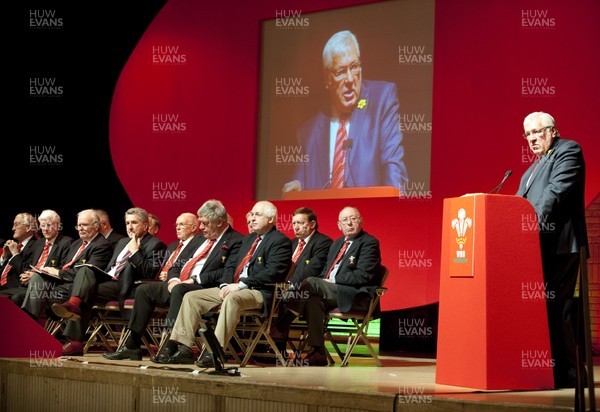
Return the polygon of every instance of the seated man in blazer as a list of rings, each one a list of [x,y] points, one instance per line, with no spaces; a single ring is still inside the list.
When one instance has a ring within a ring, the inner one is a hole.
[[[82,264],[89,264],[104,268],[110,260],[113,249],[109,241],[99,233],[99,217],[93,209],[86,209],[78,213],[76,227],[80,237],[71,244],[63,262],[56,266],[42,266],[40,270],[43,274],[36,273],[30,278],[25,298],[21,308],[32,317],[37,320],[41,313],[50,303],[63,301],[69,297],[74,281],[79,270],[78,266]],[[63,347],[63,354],[68,355],[82,354],[83,348],[81,341],[68,341]]]
[[[218,281],[222,277],[224,268],[230,256],[235,256],[241,244],[242,235],[228,224],[226,210],[220,201],[212,199],[206,202],[199,208],[197,217],[190,213],[180,216],[176,225],[178,233],[183,232],[190,234],[192,238],[180,239],[184,243],[189,240],[189,245],[185,246],[170,269],[165,282],[143,284],[136,290],[135,301],[129,324],[131,334],[124,347],[116,352],[102,355],[107,359],[116,360],[124,359],[141,360],[141,352],[142,336],[156,306],[170,306],[164,323],[168,329],[172,328],[178,313],[184,295],[190,291],[219,286]],[[170,358],[178,348],[167,345],[163,353],[157,354],[153,360],[158,362]],[[199,223],[202,234],[197,233]]]
[[[28,269],[32,261],[33,253],[37,240],[37,227],[34,217],[29,213],[20,213],[15,216],[13,223],[13,239],[7,241],[2,244],[2,253],[0,256],[0,296],[7,296],[12,298],[14,294],[22,291],[20,277],[21,273]]]
[[[127,210],[125,214],[125,223],[129,237],[124,237],[117,242],[109,262],[102,266],[81,266],[77,271],[74,278],[69,299],[63,303],[54,303],[51,308],[55,315],[69,320],[63,334],[70,339],[69,346],[62,349],[64,355],[81,355],[84,347],[82,342],[89,324],[93,307],[96,302],[106,302],[112,300],[118,300],[123,316],[128,316],[124,311],[124,304],[125,300],[133,297],[135,282],[144,279],[155,279],[160,268],[160,259],[164,254],[166,246],[161,240],[148,233],[148,214],[146,210],[134,207]]]
[[[239,322],[242,310],[262,309],[265,315],[269,312],[274,293],[274,284],[282,281],[290,270],[292,253],[291,240],[277,229],[277,207],[268,201],[258,201],[252,209],[252,226],[253,232],[245,236],[235,259],[230,259],[219,282],[220,286],[190,292],[185,295],[170,338],[173,344],[178,345],[178,350],[163,363],[186,364],[194,363],[192,348],[195,342],[196,332],[203,321],[202,316],[220,306],[220,311],[214,334],[222,348],[226,348]],[[206,353],[204,357],[197,362],[200,367],[214,366],[212,353]]]
[[[36,273],[31,269],[29,265],[35,266],[38,269],[44,266],[53,267],[57,267],[60,263],[64,261],[68,252],[73,239],[61,233],[61,219],[57,212],[48,209],[43,211],[38,217],[39,227],[44,237],[33,243],[32,253],[30,261],[26,265],[22,265],[22,271],[19,278],[20,282],[19,286],[0,291],[0,296],[9,296],[14,303],[21,307],[24,300],[30,278]]]
[[[358,210],[353,207],[346,207],[339,213],[338,226],[343,235],[334,242],[329,250],[327,262],[319,277],[308,277],[300,284],[299,295],[307,297],[300,299],[290,300],[286,305],[286,310],[271,329],[271,337],[277,340],[285,340],[291,324],[296,317],[303,315],[308,321],[308,335],[307,342],[312,349],[305,359],[309,366],[324,366],[328,364],[325,351],[324,334],[324,324],[327,312],[336,307],[343,312],[366,309],[380,282],[385,270],[381,263],[379,240],[362,230],[363,220]]]

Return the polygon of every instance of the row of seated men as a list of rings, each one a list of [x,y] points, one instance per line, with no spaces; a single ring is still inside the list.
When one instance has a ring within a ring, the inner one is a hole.
[[[178,240],[168,245],[149,232],[149,214],[145,209],[135,207],[125,211],[126,234],[112,245],[108,238],[100,233],[101,218],[95,208],[78,212],[76,228],[80,239],[70,239],[60,233],[60,217],[55,211],[45,210],[38,217],[42,238],[36,241],[31,214],[20,214],[15,218],[13,240],[5,241],[0,264],[3,282],[0,286],[0,295],[8,296],[30,316],[37,320],[49,307],[54,315],[67,320],[63,334],[67,339],[63,347],[63,355],[83,355],[85,333],[89,325],[94,305],[116,300],[128,319],[129,339],[116,351],[102,355],[111,360],[141,360],[143,335],[157,305],[168,308],[164,324],[170,331],[169,342],[150,361],[165,364],[196,364],[201,367],[214,367],[213,354],[206,351],[196,361],[193,350],[197,331],[203,324],[205,314],[219,310],[214,333],[222,348],[227,348],[244,310],[261,309],[267,315],[274,297],[274,284],[288,278],[295,297],[286,301],[270,331],[271,336],[280,343],[285,342],[291,323],[302,315],[308,322],[308,345],[311,349],[304,359],[308,366],[324,366],[328,364],[325,351],[324,332],[327,311],[337,307],[343,312],[367,308],[385,270],[381,263],[379,240],[363,230],[363,218],[355,207],[345,207],[340,211],[337,224],[342,235],[335,241],[319,231],[316,213],[307,207],[294,210],[292,221],[295,237],[291,239],[277,229],[277,207],[268,201],[258,201],[247,214],[248,234],[237,232],[229,223],[227,211],[220,201],[212,199],[205,202],[196,213],[183,213],[176,218],[175,227]],[[135,298],[131,314],[123,311],[125,299]],[[156,278],[158,282],[137,282]]]

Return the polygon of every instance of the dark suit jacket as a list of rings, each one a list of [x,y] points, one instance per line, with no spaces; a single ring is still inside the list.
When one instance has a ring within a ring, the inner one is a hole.
[[[204,265],[200,274],[201,284],[203,288],[215,287],[219,286],[224,273],[225,267],[229,260],[237,256],[242,244],[243,235],[235,230],[230,226],[225,232],[208,257]]]
[[[74,263],[67,270],[59,269],[59,276],[64,280],[68,282],[73,282],[78,270],[75,266],[84,263],[92,264],[101,268],[106,267],[107,263],[110,261],[113,250],[113,248],[107,239],[103,235],[99,234],[93,239]],[[64,260],[57,267],[61,267],[70,262],[76,254],[83,242],[81,238],[79,238],[71,243],[69,250]]]
[[[65,260],[70,246],[73,241],[71,237],[59,233],[55,239],[49,254],[44,265],[50,267],[60,267],[61,262],[69,262]],[[40,238],[35,245],[32,256],[32,265],[36,265],[43,253],[46,242],[46,238]]]
[[[298,288],[303,279],[311,277],[319,277],[326,263],[329,249],[332,243],[332,239],[318,231],[315,231],[301,253],[294,267],[293,272],[289,280],[291,284]],[[299,241],[298,237],[292,240],[292,251],[295,251]]]
[[[185,264],[187,262],[192,258],[194,253],[201,245],[204,241],[204,236],[200,233],[196,233],[179,253],[168,272],[167,279],[179,277],[181,270]],[[181,241],[178,240],[169,244],[164,264],[166,264]]]
[[[260,290],[264,300],[263,313],[267,316],[270,309],[273,296],[275,283],[283,281],[290,269],[292,252],[291,241],[288,237],[274,227],[264,235],[262,240],[249,262],[248,271],[248,276],[240,279],[240,282],[242,282],[250,288]],[[232,282],[237,267],[249,250],[257,235],[252,233],[243,238],[241,246],[237,254],[236,258],[230,258],[226,266],[221,279],[220,284]]]
[[[557,138],[548,152],[532,165],[522,176],[519,189],[516,195],[525,197],[533,206],[539,219],[542,258],[547,259],[556,254],[579,253],[580,246],[588,244],[585,217],[584,192],[585,184],[585,164],[581,148],[575,141]],[[529,187],[526,187],[526,183],[539,161],[539,165],[532,177]]]
[[[117,280],[119,292],[119,301],[121,305],[131,295],[136,281],[146,279],[155,279],[161,267],[161,262],[166,246],[161,240],[154,236],[147,233],[141,240],[139,250],[130,256],[126,263]],[[119,255],[131,240],[128,236],[119,240],[116,245],[111,259],[106,266],[107,273],[116,262]],[[105,280],[114,281],[106,279],[104,274]]]
[[[349,150],[345,168],[345,187],[384,186],[391,186],[403,189],[408,177],[403,159],[404,151],[402,144],[402,134],[399,123],[399,105],[395,83],[363,80],[360,100],[367,102],[362,109],[357,108],[353,111],[350,121],[349,137],[352,141],[352,146]],[[322,112],[301,126],[298,132],[298,140],[309,160],[299,165],[294,178],[300,181],[303,189],[321,189],[328,188],[330,184],[330,165],[329,161],[330,147],[330,117]]]
[[[335,282],[337,286],[337,300],[339,309],[343,312],[347,312],[351,309],[353,301],[357,294],[361,293],[365,293],[372,297],[374,296],[376,288],[380,285],[382,277],[384,273],[384,268],[381,264],[381,256],[379,242],[376,238],[370,235],[363,230],[353,239],[351,244],[339,264],[339,268],[335,276]],[[334,261],[344,242],[345,238],[341,237],[334,242],[330,248],[326,264],[321,274],[321,277],[326,277],[328,270],[332,266]]]
[[[113,248],[113,250],[116,246],[119,240],[120,240],[124,238],[130,239],[126,236],[120,233],[114,232],[114,228],[109,235],[109,236],[105,238],[107,239]]]
[[[230,258],[236,255],[241,245],[243,235],[236,231],[230,226],[225,231],[207,258],[200,273],[200,280],[203,288],[218,287],[223,276],[224,268]],[[194,254],[199,247],[205,242],[205,237],[199,232],[182,251],[171,269],[169,270],[168,279],[174,278],[180,276],[181,270],[187,261],[193,258]],[[175,241],[175,248],[177,243]]]
[[[20,274],[29,269],[29,265],[32,264],[32,256],[37,240],[33,235],[19,253],[15,255],[10,259],[6,259],[4,263],[0,267],[0,272],[1,274],[9,263],[11,268],[7,275],[7,284],[1,288],[3,289],[7,289],[19,287],[21,285],[20,278]]]

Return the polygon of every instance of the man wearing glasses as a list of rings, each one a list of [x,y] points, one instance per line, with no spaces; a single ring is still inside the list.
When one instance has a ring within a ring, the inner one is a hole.
[[[524,128],[524,138],[527,140],[530,150],[538,157],[522,176],[517,195],[526,198],[533,206],[538,216],[543,270],[547,291],[547,305],[552,356],[554,363],[554,379],[556,388],[574,387],[576,382],[576,370],[575,337],[572,320],[576,314],[573,296],[577,280],[580,261],[580,246],[587,246],[587,234],[584,209],[585,163],[581,148],[575,141],[562,139],[552,116],[543,112],[533,112],[525,117],[523,124]]]
[[[324,333],[325,331],[324,322],[328,311],[337,307],[344,313],[352,310],[363,310],[368,308],[370,300],[381,280],[384,270],[381,261],[379,241],[362,229],[363,221],[359,211],[353,207],[346,207],[339,213],[338,226],[343,235],[334,242],[329,249],[327,262],[319,277],[309,277],[303,280],[300,286],[298,296],[305,295],[306,299],[291,300],[286,306],[286,310],[271,329],[271,336],[277,340],[286,340],[289,328],[296,317],[303,315],[308,322],[308,334],[307,343],[312,349],[305,359],[309,366],[326,366],[328,362],[325,351]]]
[[[293,180],[284,185],[283,191],[372,186],[391,186],[401,188],[408,179],[403,157],[402,135],[399,124],[399,105],[395,83],[363,80],[359,46],[355,35],[348,31],[342,31],[333,35],[326,44],[323,51],[323,74],[330,101],[329,107],[301,126],[298,132],[298,140],[309,160],[298,166]]]
[[[33,318],[37,320],[45,308],[53,302],[62,301],[68,298],[73,288],[73,283],[79,270],[78,266],[82,264],[88,264],[100,267],[104,267],[110,260],[113,248],[109,241],[100,234],[100,220],[95,210],[86,209],[77,213],[77,223],[75,227],[79,235],[79,239],[73,241],[63,261],[44,265],[30,278],[23,304],[21,308]],[[63,355],[80,355],[83,351],[83,345],[81,341],[69,340],[63,346]]]

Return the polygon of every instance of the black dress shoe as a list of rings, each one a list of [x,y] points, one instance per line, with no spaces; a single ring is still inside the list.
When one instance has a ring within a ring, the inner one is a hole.
[[[174,353],[172,349],[168,348],[164,348],[163,350],[150,358],[151,362],[160,364],[164,364],[168,363],[168,360],[172,357]]]
[[[288,337],[288,333],[280,331],[275,325],[276,324],[272,324],[270,330],[270,334],[271,338],[277,341],[287,341]]]
[[[201,357],[200,357],[196,363],[197,366],[203,368],[214,368],[215,366],[213,357],[213,353],[209,352],[207,352]]]
[[[124,347],[112,353],[104,353],[102,356],[107,359],[112,360],[121,360],[126,359],[138,361],[142,360],[142,352],[140,348],[134,349],[129,349]]]
[[[51,309],[55,315],[61,318],[65,318],[66,319],[75,321],[81,319],[81,311],[79,307],[74,305],[67,301],[63,303],[56,303],[52,304]]]
[[[174,354],[164,361],[165,364],[194,364],[193,353],[189,353],[179,350],[174,353]]]
[[[320,353],[315,351],[309,353],[304,360],[308,366],[328,366],[328,360],[326,356],[326,355]]]

